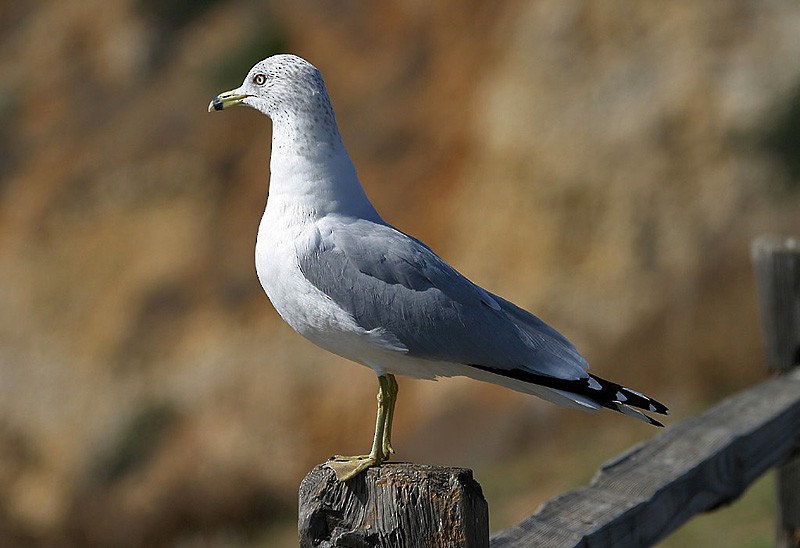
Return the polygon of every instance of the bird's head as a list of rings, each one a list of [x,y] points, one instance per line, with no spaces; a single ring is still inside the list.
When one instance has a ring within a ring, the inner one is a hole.
[[[270,117],[275,122],[282,118],[305,114],[316,116],[322,116],[330,110],[329,100],[321,74],[314,66],[302,58],[293,55],[283,54],[270,57],[256,64],[249,72],[242,85],[235,89],[219,94],[209,104],[208,111],[221,110],[240,105],[248,106],[257,110]]]

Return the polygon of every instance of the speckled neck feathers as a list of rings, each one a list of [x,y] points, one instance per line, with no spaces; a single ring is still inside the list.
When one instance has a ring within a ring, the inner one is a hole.
[[[273,123],[269,201],[277,202],[283,199],[302,209],[302,215],[315,218],[334,213],[380,220],[358,181],[355,169],[340,137],[333,109],[321,74],[313,65],[298,57],[290,55],[278,55],[256,64],[239,90],[249,96],[244,102],[270,117]]]
[[[321,145],[342,145],[332,106],[323,80],[318,70],[297,57],[297,62],[284,61],[278,65],[282,70],[272,78],[269,94],[270,98],[265,112],[273,121],[273,142],[278,137],[278,144],[293,146],[299,154]]]

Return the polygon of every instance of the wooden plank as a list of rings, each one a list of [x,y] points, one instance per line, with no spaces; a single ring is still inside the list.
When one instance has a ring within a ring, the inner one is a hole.
[[[330,469],[318,465],[306,476],[300,487],[299,535],[301,548],[322,546],[331,547],[349,547],[422,548],[427,547],[488,548],[488,509],[479,484],[472,478],[472,470],[405,463],[385,463],[346,482],[338,482]]]
[[[795,548],[800,547],[800,487],[800,456],[796,451],[792,458],[777,468],[776,473],[776,483],[778,511],[776,522],[776,545],[781,548]]]
[[[713,509],[735,499],[761,474],[786,458],[800,440],[800,370],[763,383],[729,398],[705,413],[668,428],[656,438],[631,450],[603,467],[589,486],[562,495],[544,504],[537,512],[514,527],[495,534],[490,543],[493,548],[538,546],[621,547],[650,545],[665,537],[697,513]]]
[[[752,255],[755,269],[757,290],[766,357],[768,365],[778,370],[785,371],[800,364],[800,241],[794,238],[775,236],[764,236],[753,242]]]
[[[800,243],[797,239],[777,236],[765,236],[756,240],[752,247],[752,255],[755,269],[765,353],[768,365],[784,373],[800,365]],[[800,548],[800,455],[796,452],[790,459],[779,465],[776,472],[777,511],[776,542],[780,548]]]

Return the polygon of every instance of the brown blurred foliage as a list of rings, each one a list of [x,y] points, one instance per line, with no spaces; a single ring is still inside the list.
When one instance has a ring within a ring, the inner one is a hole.
[[[334,453],[359,452],[369,444],[376,386],[372,373],[314,348],[281,323],[257,284],[251,256],[268,183],[269,121],[249,110],[207,116],[206,105],[215,94],[237,86],[253,63],[275,52],[294,52],[312,61],[325,74],[343,134],[368,193],[387,220],[426,241],[472,280],[535,311],[575,341],[598,372],[670,403],[678,420],[763,377],[749,250],[750,239],[765,232],[800,233],[800,5],[795,0],[710,2],[536,0],[409,2],[71,0],[64,2],[0,2],[0,488],[0,544],[62,546],[241,545],[290,542],[297,484],[309,467]],[[584,481],[599,463],[654,432],[621,416],[580,414],[473,381],[401,381],[395,441],[399,459],[472,467],[485,486],[495,526],[509,526],[550,496]]]

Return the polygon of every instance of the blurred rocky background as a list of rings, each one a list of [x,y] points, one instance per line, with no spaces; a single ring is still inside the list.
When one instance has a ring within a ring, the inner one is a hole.
[[[295,544],[296,489],[305,472],[331,454],[364,452],[371,439],[377,383],[372,372],[320,351],[283,325],[259,287],[252,264],[255,235],[268,188],[269,120],[246,108],[210,115],[205,108],[215,94],[237,86],[253,63],[275,52],[294,52],[314,62],[326,77],[343,135],[368,193],[387,220],[427,242],[471,279],[534,311],[574,340],[598,373],[646,392],[670,405],[678,421],[765,377],[748,247],[763,232],[800,234],[800,5],[795,0],[698,2],[544,0],[399,2],[104,0],[22,2],[2,0],[0,9],[0,546],[290,546]],[[510,526],[550,497],[588,481],[599,464],[657,431],[614,413],[581,414],[475,381],[454,379],[436,383],[401,379],[395,434],[396,459],[470,467],[486,490],[493,529]],[[758,545],[771,539],[769,484],[734,509],[720,512],[709,544],[699,518],[674,545]]]

